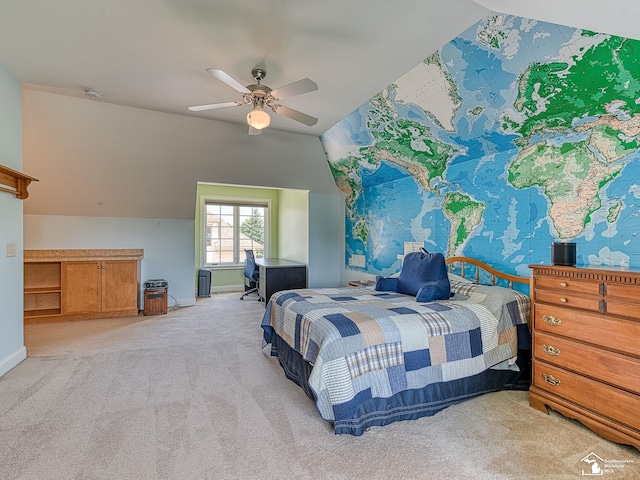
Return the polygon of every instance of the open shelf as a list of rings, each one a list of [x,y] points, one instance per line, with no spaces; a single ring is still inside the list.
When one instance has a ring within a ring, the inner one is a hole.
[[[58,293],[62,292],[60,286],[56,287],[55,286],[53,287],[45,287],[25,288],[24,290],[24,294],[27,295],[31,294],[50,293]]]
[[[48,263],[42,262],[24,263],[24,318],[30,318],[59,316],[61,313],[61,262],[54,262]]]

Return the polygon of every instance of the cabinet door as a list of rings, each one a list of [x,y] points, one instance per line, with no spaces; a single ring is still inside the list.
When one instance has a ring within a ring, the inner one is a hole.
[[[103,267],[102,272],[102,312],[134,310],[138,309],[138,275],[137,270],[138,262],[134,260],[130,261],[126,260],[118,260],[108,261],[106,260],[102,262]]]
[[[100,261],[75,261],[71,262],[62,262],[61,267],[61,314],[69,314],[99,312],[101,311],[101,288],[102,270]]]

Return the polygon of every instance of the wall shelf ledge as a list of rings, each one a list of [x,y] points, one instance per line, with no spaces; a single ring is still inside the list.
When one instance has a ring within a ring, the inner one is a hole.
[[[28,198],[29,194],[27,190],[28,187],[32,181],[40,181],[35,178],[22,173],[2,165],[0,165],[0,191],[9,192],[7,193],[15,194],[16,198],[20,199],[24,199]]]

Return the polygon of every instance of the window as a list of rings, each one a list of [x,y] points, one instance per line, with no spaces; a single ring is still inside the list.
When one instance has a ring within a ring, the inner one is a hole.
[[[207,266],[233,266],[243,264],[245,259],[244,249],[253,249],[256,258],[263,258],[266,246],[267,232],[267,205],[263,203],[228,203],[205,201],[205,220],[204,261]]]

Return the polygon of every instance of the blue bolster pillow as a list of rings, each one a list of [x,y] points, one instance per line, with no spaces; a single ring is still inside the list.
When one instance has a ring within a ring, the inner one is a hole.
[[[451,296],[449,279],[444,257],[441,253],[429,253],[423,247],[420,252],[412,252],[404,256],[402,269],[399,277],[379,278],[376,283],[376,290],[383,291],[392,291],[415,296],[417,302],[428,302],[436,300],[447,299]]]

